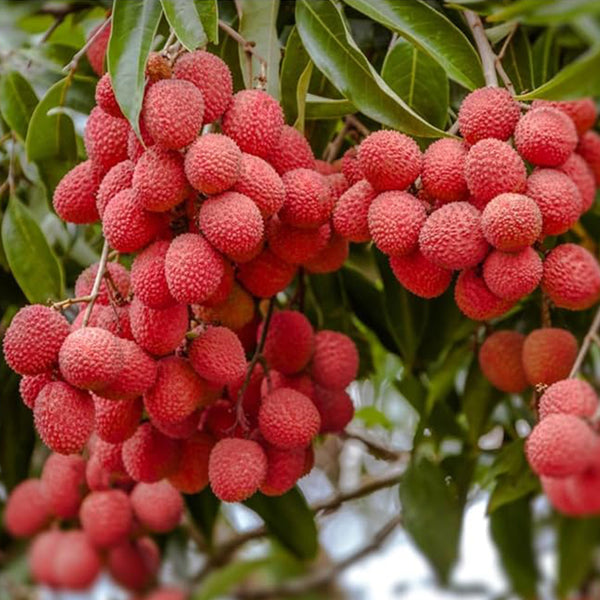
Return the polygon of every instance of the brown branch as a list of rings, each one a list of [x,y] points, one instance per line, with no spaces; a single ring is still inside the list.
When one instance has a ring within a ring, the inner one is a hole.
[[[350,127],[348,122],[345,121],[341,130],[337,133],[335,137],[327,146],[323,155],[323,159],[329,163],[333,162],[339,153],[345,137]]]
[[[600,328],[600,306],[596,312],[595,316],[585,337],[574,364],[569,375],[569,379],[575,377],[580,369],[592,342],[597,342],[598,331]]]
[[[90,296],[90,300],[83,319],[82,327],[86,327],[90,319],[93,307],[99,294],[102,281],[105,272],[109,248],[108,242],[105,239],[102,251],[97,272]]]
[[[64,72],[73,72],[77,69],[79,62],[83,56],[104,30],[108,26],[109,26],[112,20],[112,16],[109,16],[93,35],[89,38],[84,46],[75,54],[73,56],[71,60],[63,69]]]
[[[92,298],[91,294],[86,296],[79,297],[73,298],[65,298],[67,299],[52,304],[51,307],[56,310],[60,310],[61,311],[66,309],[75,304],[91,302]]]
[[[396,461],[403,460],[410,456],[410,452],[400,451],[389,448],[382,445],[375,441],[368,438],[359,432],[346,430],[339,435],[342,439],[349,440],[355,440],[360,442],[365,445],[370,452],[376,456],[389,461]]]
[[[487,86],[498,87],[498,81],[495,63],[496,57],[487,38],[481,19],[474,11],[466,10],[464,13],[468,25],[471,31],[479,53],[482,63],[483,73]]]
[[[355,115],[350,114],[345,116],[345,120],[350,126],[356,129],[359,133],[365,137],[369,136],[371,132]]]

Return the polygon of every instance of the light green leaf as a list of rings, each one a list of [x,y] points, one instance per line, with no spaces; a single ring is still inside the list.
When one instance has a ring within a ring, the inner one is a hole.
[[[3,74],[0,80],[0,111],[4,119],[8,125],[21,141],[25,140],[30,119],[38,102],[38,99],[33,89],[27,80],[20,74],[14,71],[10,71]]]
[[[582,16],[589,16],[600,11],[600,3],[596,0],[553,0],[549,2],[545,0],[518,0],[505,7],[493,13],[486,19],[490,22],[504,21],[510,19],[515,19],[527,24],[540,26],[553,24],[560,25]]]
[[[48,243],[41,229],[27,208],[16,196],[12,196],[9,201],[7,210],[2,220],[2,243],[12,274],[30,303],[46,303],[49,299],[58,300],[62,298],[64,291],[64,273],[61,265]]]
[[[289,35],[286,43],[284,55],[281,63],[280,84],[280,101],[287,123],[292,124],[295,122],[298,116],[297,97],[297,84],[300,78],[310,61],[310,59],[302,43],[300,36],[296,27],[294,26]]]
[[[311,94],[307,94],[306,103],[306,120],[331,119],[336,119],[356,112],[356,107],[349,101],[345,99],[335,99],[327,98]]]
[[[385,414],[374,406],[370,405],[371,406],[365,406],[356,411],[355,418],[361,420],[367,428],[372,428],[376,426],[380,426],[388,430],[393,430],[393,424]]]
[[[527,35],[523,28],[519,28],[508,45],[502,62],[505,69],[517,92],[522,93],[532,90],[535,86],[534,82],[533,59],[531,46]]]
[[[218,23],[219,17],[217,0],[194,0],[197,12],[199,15],[205,32],[210,42],[214,44],[219,44],[219,27]]]
[[[313,68],[313,64],[310,60],[306,66],[299,79],[298,79],[296,92],[298,112],[298,116],[294,124],[294,126],[298,131],[304,135],[305,120],[307,93]]]
[[[160,20],[162,12],[160,0],[114,0],[112,20],[112,30],[107,53],[108,70],[110,74],[116,98],[124,114],[135,131],[139,134],[139,117],[142,105],[145,83],[145,67]]]
[[[435,126],[442,128],[446,125],[448,118],[449,92],[449,83],[444,69],[428,55],[406,40],[399,38],[387,54],[382,67],[381,76],[388,84],[409,106]]]
[[[279,77],[280,47],[276,27],[279,8],[279,0],[238,0],[241,8],[240,33],[246,40],[255,42],[255,49],[259,56],[267,62],[266,74],[266,91],[275,98],[279,98]],[[243,47],[239,44],[239,54],[246,87],[254,87],[246,68],[246,57]],[[259,76],[261,72],[261,64],[254,55],[252,59],[253,70],[253,77]]]
[[[377,73],[352,38],[349,28],[339,7],[328,0],[297,0],[296,5],[296,24],[305,47],[316,66],[357,109],[376,121],[409,134],[424,137],[439,137],[447,134],[426,121],[408,106],[385,82]]]
[[[203,27],[201,20],[195,5],[194,0],[161,0],[161,2],[165,16],[169,24],[184,47],[190,50],[194,50],[199,47],[207,44],[208,39]]]
[[[238,584],[242,582],[254,572],[268,567],[271,563],[271,559],[263,559],[259,560],[234,562],[218,569],[209,574],[201,585],[197,593],[192,596],[192,600],[210,600],[223,598]]]
[[[532,48],[532,65],[534,77],[534,83],[537,88],[545,83],[554,76],[558,69],[558,49],[555,43],[556,32],[555,28],[550,27],[541,33],[535,41]]]
[[[440,12],[420,0],[409,2],[399,2],[395,0],[344,0],[347,4],[399,34],[411,42],[442,66],[450,78],[470,90],[485,85],[479,56],[465,35]]]

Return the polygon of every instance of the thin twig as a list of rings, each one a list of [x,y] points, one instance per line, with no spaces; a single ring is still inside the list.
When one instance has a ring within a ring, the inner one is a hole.
[[[64,21],[66,15],[60,15],[62,16],[57,16],[51,26],[48,28],[40,39],[38,43],[39,46],[43,45],[51,36],[56,30]]]
[[[500,60],[501,59],[496,58],[495,63],[496,69],[506,88],[512,96],[515,96],[516,92],[513,84],[505,70]]]
[[[105,239],[98,267],[98,268],[90,296],[91,298],[87,307],[86,310],[83,321],[82,326],[86,327],[90,319],[93,307],[99,294],[102,281],[105,272],[109,248],[108,242]]]
[[[64,72],[73,72],[77,69],[79,62],[88,49],[92,45],[105,29],[105,28],[109,26],[112,20],[112,14],[104,22],[93,35],[89,38],[84,46],[75,54],[73,56],[71,60],[63,69]]]
[[[339,153],[341,147],[343,143],[345,137],[350,127],[349,123],[345,121],[341,130],[337,133],[335,137],[327,146],[323,155],[323,159],[329,163],[333,162]]]
[[[497,60],[501,60],[504,58],[506,51],[516,32],[518,28],[518,23],[515,23],[506,38],[502,46],[500,51],[497,55]]]
[[[93,296],[89,295],[73,298],[65,298],[67,299],[52,304],[51,307],[56,310],[64,310],[75,304],[91,302]]]
[[[459,129],[459,122],[457,118],[452,125],[447,131],[448,134],[454,135],[458,133]]]
[[[369,136],[371,132],[355,115],[350,114],[345,116],[345,120],[349,125],[356,129],[359,133],[365,137]]]
[[[405,452],[392,449],[384,446],[358,432],[346,430],[339,435],[342,439],[359,441],[366,446],[371,453],[385,460],[398,461],[406,458],[410,456],[410,452]]]
[[[600,329],[600,307],[599,307],[584,339],[582,345],[569,375],[569,379],[576,376],[586,356],[591,344],[596,338],[598,334],[598,330]]]
[[[464,14],[474,39],[481,59],[485,81],[488,86],[498,87],[498,81],[495,64],[495,56],[487,37],[480,17],[474,11],[466,10]]]

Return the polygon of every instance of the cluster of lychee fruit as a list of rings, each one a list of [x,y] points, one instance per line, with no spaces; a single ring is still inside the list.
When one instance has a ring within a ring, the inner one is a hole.
[[[459,271],[454,292],[457,305],[464,314],[473,320],[488,320],[506,313],[514,304],[540,286],[556,306],[578,311],[589,307],[600,298],[600,270],[596,260],[586,249],[574,244],[560,244],[547,253],[542,244],[547,237],[566,233],[592,205],[600,175],[600,136],[590,130],[598,115],[591,99],[561,102],[535,101],[525,113],[506,89],[489,87],[472,91],[460,105],[458,124],[463,139],[445,138],[432,143],[423,154],[413,139],[395,131],[376,131],[344,155],[341,168],[352,186],[341,195],[333,211],[334,230],[352,242],[371,241],[390,258],[390,265],[399,282],[414,294],[428,299],[441,295],[450,285],[454,271]]]

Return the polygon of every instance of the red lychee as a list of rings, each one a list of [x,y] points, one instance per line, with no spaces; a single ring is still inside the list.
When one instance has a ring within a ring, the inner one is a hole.
[[[321,421],[320,433],[341,433],[354,417],[354,407],[351,398],[345,390],[336,390],[328,389],[317,384],[314,389],[313,401],[320,415]]]
[[[134,434],[141,419],[143,411],[143,404],[141,398],[116,401],[94,395],[95,417],[95,431],[98,436],[105,441],[112,443],[122,443]]]
[[[71,590],[84,590],[89,588],[100,573],[101,563],[97,550],[92,545],[83,531],[72,530],[63,532],[57,546],[53,562],[53,568],[57,586]]]
[[[85,490],[85,471],[86,461],[79,455],[68,455],[52,454],[47,458],[42,471],[41,480],[50,511],[59,518],[66,519],[76,518]]]
[[[267,459],[267,473],[265,479],[260,487],[260,491],[267,496],[279,496],[290,490],[294,486],[296,482],[303,474],[305,459],[305,452],[303,448],[299,448],[286,450],[269,445],[265,448],[265,452]]]
[[[285,289],[290,284],[296,273],[297,267],[282,260],[271,252],[270,250],[266,249],[250,261],[240,265],[238,273],[238,279],[247,290],[255,296],[266,298],[270,297]]]
[[[549,385],[567,377],[575,360],[578,349],[577,341],[572,333],[564,329],[556,328],[545,328],[532,331],[525,339],[522,356],[523,365],[527,379],[531,385],[543,384]]]
[[[508,393],[520,393],[528,387],[528,382],[526,378],[522,363],[522,352],[525,336],[519,332],[507,330],[501,330],[493,333],[485,339],[479,350],[478,358],[481,371],[494,387]]]
[[[456,303],[463,314],[472,319],[478,321],[486,321],[502,315],[512,307],[513,302],[501,298],[492,293],[487,286],[482,276],[476,268],[461,271],[456,282],[454,294]]]
[[[183,501],[178,491],[167,481],[162,481],[155,483],[137,483],[130,496],[131,503],[136,519],[145,527],[153,532],[164,533],[171,531],[180,523],[183,512]]]
[[[315,348],[311,365],[311,373],[316,383],[328,389],[344,389],[357,377],[359,362],[358,351],[353,341],[347,336],[339,332],[327,330],[321,330],[315,336]]]
[[[36,479],[26,479],[17,485],[12,491],[8,498],[3,517],[6,529],[15,537],[30,537],[45,527],[50,519],[50,507],[41,481]]]
[[[315,169],[315,158],[309,143],[305,137],[296,129],[288,125],[284,125],[280,135],[277,141],[271,149],[266,159],[275,169],[281,175],[292,170],[300,168]]]
[[[467,185],[464,174],[464,167],[468,149],[466,145],[459,140],[451,139],[440,139],[429,146],[424,155],[423,166],[421,181],[426,193],[444,203],[465,200],[468,195]]]
[[[396,278],[407,290],[416,295],[423,298],[433,298],[441,295],[449,286],[452,279],[452,271],[439,266],[426,258],[417,247],[411,254],[400,256],[396,256],[390,257],[390,266]]]
[[[352,242],[360,243],[370,241],[371,237],[368,225],[368,213],[370,206],[377,194],[376,191],[367,180],[363,179],[357,182],[341,195],[337,202],[333,211],[333,225],[336,232],[341,236]]]
[[[587,381],[576,379],[564,379],[549,386],[544,392],[539,402],[538,409],[541,420],[551,414],[568,414],[583,417],[593,417],[597,411],[599,402],[598,397],[593,387]]]
[[[80,224],[92,223],[98,220],[99,216],[96,204],[96,197],[102,178],[102,172],[90,159],[77,165],[63,176],[55,189],[53,197],[53,207],[60,218],[68,222]]]
[[[210,436],[203,433],[198,433],[183,442],[181,456],[177,470],[169,476],[170,483],[179,491],[186,494],[196,494],[208,485],[208,473],[209,455],[216,441]]]
[[[133,514],[132,507],[129,497],[122,490],[92,491],[82,503],[79,514],[82,527],[91,543],[98,548],[106,548],[118,545],[124,542],[129,535],[133,524]]]
[[[99,166],[104,172],[108,172],[113,166],[127,159],[127,143],[130,127],[126,119],[114,117],[95,106],[91,112],[85,127],[84,137],[85,147],[89,158],[94,164]]]
[[[491,292],[503,299],[516,301],[534,291],[541,281],[543,270],[542,261],[537,252],[530,246],[517,253],[506,253],[495,250],[488,255],[483,265],[483,276],[486,284]]]

